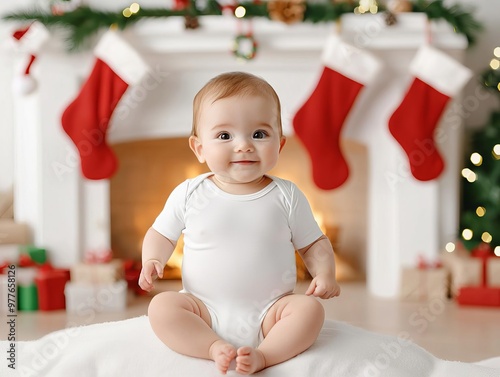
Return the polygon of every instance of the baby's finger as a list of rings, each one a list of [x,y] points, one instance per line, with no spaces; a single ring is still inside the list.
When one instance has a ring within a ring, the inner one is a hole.
[[[327,291],[325,287],[319,286],[317,285],[313,295],[316,297],[324,298],[324,297],[327,293]]]
[[[154,266],[156,271],[156,275],[160,278],[164,277],[163,276],[163,270],[162,266],[158,263],[155,263]]]
[[[143,276],[144,275],[141,275],[138,283],[141,288],[142,289],[149,292],[152,288],[152,285],[147,282]]]
[[[314,280],[310,283],[310,284],[308,288],[305,293],[305,295],[309,295],[313,294],[316,288],[316,284]]]
[[[143,273],[144,280],[150,285],[152,284],[152,278],[150,274],[148,273]]]

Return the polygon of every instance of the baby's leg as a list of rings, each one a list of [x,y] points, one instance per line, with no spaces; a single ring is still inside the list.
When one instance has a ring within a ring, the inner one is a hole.
[[[236,360],[236,371],[243,374],[251,374],[265,368],[285,361],[308,349],[315,341],[324,323],[324,309],[320,302],[311,296],[297,295],[288,295],[277,301],[268,311],[262,325],[264,339],[257,349],[249,347],[238,348]]]
[[[202,301],[190,295],[176,292],[163,292],[153,297],[149,306],[148,315],[153,330],[160,340],[170,348],[178,353],[194,357],[214,360],[218,368],[224,375],[227,371],[230,363],[236,356],[236,351],[234,346],[221,339],[211,328],[211,320],[208,310]]]

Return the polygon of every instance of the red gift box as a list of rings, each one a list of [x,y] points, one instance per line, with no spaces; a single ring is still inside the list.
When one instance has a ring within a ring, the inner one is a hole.
[[[56,269],[49,266],[44,266],[39,269],[35,278],[35,283],[38,290],[39,309],[45,311],[66,309],[64,291],[66,283],[70,280],[70,272],[66,269]]]
[[[481,286],[476,286],[462,287],[459,292],[457,299],[458,303],[462,305],[496,306],[500,306],[500,287],[488,287],[487,284],[488,279],[487,276],[487,269],[488,259],[495,257],[494,253],[489,244],[485,243],[482,243],[472,250],[471,256],[475,258],[480,258],[482,261],[482,282]]]
[[[458,303],[461,305],[493,306],[500,306],[500,288],[488,287],[481,286],[479,287],[465,287],[461,288],[457,297]]]

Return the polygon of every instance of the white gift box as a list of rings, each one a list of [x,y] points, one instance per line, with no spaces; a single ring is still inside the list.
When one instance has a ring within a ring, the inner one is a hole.
[[[115,259],[107,263],[97,263],[93,264],[81,263],[76,264],[71,267],[71,278],[72,282],[98,284],[110,284],[122,280],[124,276],[123,260]]]
[[[127,283],[124,279],[113,283],[103,284],[98,284],[78,282],[68,282],[65,287],[66,309],[68,312],[72,312],[84,314],[88,314],[90,309],[96,312],[109,311],[120,311],[126,309],[127,299]]]

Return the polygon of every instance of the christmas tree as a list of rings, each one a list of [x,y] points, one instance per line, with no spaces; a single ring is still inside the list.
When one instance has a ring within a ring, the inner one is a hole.
[[[489,120],[486,125],[472,135],[468,160],[465,167],[462,171],[463,180],[462,201],[462,213],[460,221],[461,237],[466,248],[471,250],[481,243],[489,244],[494,251],[496,255],[500,256],[500,110],[498,109],[491,113]],[[490,68],[481,75],[482,83],[485,88],[493,92],[500,98],[500,47],[497,47],[494,52],[495,57],[490,61]]]

